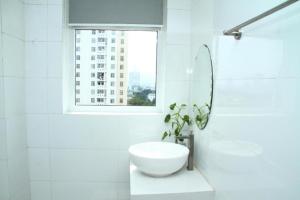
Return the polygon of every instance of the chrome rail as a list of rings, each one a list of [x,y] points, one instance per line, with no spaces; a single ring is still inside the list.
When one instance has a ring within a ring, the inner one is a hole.
[[[228,30],[225,30],[223,33],[224,35],[229,36],[234,36],[235,39],[240,40],[242,36],[242,32],[240,32],[240,29],[253,23],[274,13],[290,5],[299,1],[300,0],[289,0],[285,2],[263,13],[255,17],[250,19],[243,23]]]

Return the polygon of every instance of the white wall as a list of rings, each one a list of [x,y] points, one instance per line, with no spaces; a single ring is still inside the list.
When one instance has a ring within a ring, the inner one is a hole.
[[[89,200],[93,199],[122,200],[129,200],[129,188],[128,155],[127,150],[130,144],[152,140],[159,140],[164,127],[162,114],[146,115],[70,115],[62,113],[62,32],[63,26],[62,1],[27,0],[25,5],[26,25],[26,110],[30,168],[32,200]],[[167,35],[165,52],[166,56],[165,99],[166,106],[175,101],[182,103],[188,102],[189,90],[189,76],[185,73],[190,65],[190,1],[169,0],[167,11]]]
[[[299,121],[300,61],[299,56],[300,48],[299,44],[300,26],[300,4],[298,3],[243,30],[245,33],[239,42],[230,37],[221,36],[222,31],[231,27],[274,6],[283,1],[247,1],[221,0],[208,2],[194,0],[192,14],[193,40],[193,49],[197,48],[201,41],[195,39],[205,31],[203,41],[209,43],[214,52],[214,60],[216,75],[215,98],[212,118],[207,129],[201,132],[197,131],[196,136],[196,162],[215,189],[217,200],[261,200],[300,199],[299,189],[300,179],[299,162],[300,130]],[[200,21],[207,18],[211,21]],[[204,6],[209,9],[202,10]]]
[[[19,0],[0,0],[0,16],[1,20],[0,29],[0,110],[0,200],[26,200],[30,199],[29,178],[28,171],[28,163],[25,121],[24,110],[25,112],[25,105],[24,68],[24,9],[23,2]]]

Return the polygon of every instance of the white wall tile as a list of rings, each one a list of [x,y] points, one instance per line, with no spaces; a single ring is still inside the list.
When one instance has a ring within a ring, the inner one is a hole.
[[[191,16],[191,12],[187,10],[182,10],[168,9],[167,18],[167,43],[170,44],[189,44],[191,43],[190,39],[191,39],[190,35],[191,31],[191,25],[190,20]]]
[[[165,96],[167,97],[165,101],[165,106],[167,109],[169,105],[176,102],[180,104],[185,103],[186,105],[189,101],[189,82],[187,81],[168,81],[167,83],[166,81]]]
[[[46,63],[47,57],[47,44],[44,42],[28,42],[26,43],[25,52],[25,58],[26,62],[25,66],[25,73],[26,77],[46,77],[47,75],[47,61]]]
[[[215,96],[214,109],[215,113],[221,114],[232,113],[248,113],[246,114],[270,113],[274,111],[276,104],[275,105],[276,85],[276,81],[269,79],[259,79],[257,80],[217,80],[215,87]],[[247,88],[247,90],[244,89]]]
[[[3,62],[0,62],[0,79],[3,77],[4,73],[4,71]],[[2,45],[2,37],[3,37],[1,33],[0,35],[0,56],[1,54],[0,58],[2,59],[3,52]],[[0,25],[0,31],[2,34],[2,29]],[[0,24],[1,26],[1,22]]]
[[[63,19],[62,10],[62,6],[52,5],[48,5],[47,12],[48,12],[47,23],[47,29],[48,41],[62,41],[62,30],[63,26],[62,25]]]
[[[48,5],[62,5],[63,4],[63,0],[48,0]]]
[[[5,114],[5,99],[4,84],[4,80],[1,76],[0,78],[0,118],[4,118]]]
[[[9,191],[8,180],[8,176],[7,161],[5,160],[0,160],[0,199],[2,200],[9,199]]]
[[[100,199],[111,200],[115,200],[117,197],[117,187],[115,183],[111,183],[83,182],[54,182],[53,187],[53,200],[66,200],[70,199],[75,200],[83,200],[81,199],[89,200]]]
[[[106,149],[117,150],[120,142],[118,137],[115,136],[118,134],[123,134],[119,126],[112,126],[111,124],[119,124],[119,119],[114,116],[101,116],[75,115],[49,115],[49,122],[50,144],[52,148],[79,148]],[[105,142],[102,141],[105,137]]]
[[[21,40],[11,36],[4,34],[3,37],[3,60],[4,74],[5,76],[22,77],[24,76],[24,47],[24,42]]]
[[[2,26],[2,31],[11,35],[13,35],[19,38],[24,38],[24,11],[23,4],[21,1],[17,0],[2,0]]]
[[[47,0],[25,0],[23,1],[27,4],[42,4],[46,5],[47,4]]]
[[[29,114],[37,114],[46,113],[47,109],[47,80],[40,78],[31,78],[26,80],[26,113]]]
[[[11,77],[13,78],[4,78],[5,96],[5,112],[6,116],[12,115],[23,114],[25,110],[24,109],[24,95],[25,97],[24,88],[24,79],[22,78],[17,78]]]
[[[129,182],[129,157],[128,150],[123,150],[118,152],[118,165],[117,163],[118,169],[118,176],[117,178],[118,182]]]
[[[26,115],[26,119],[27,137],[27,143],[29,147],[42,147],[47,148],[48,146],[48,121],[48,116],[46,115]]]
[[[63,100],[62,93],[63,81],[60,79],[55,79],[51,78],[47,80],[47,92],[48,90],[47,98],[47,105],[48,113],[51,113],[62,114],[63,110]]]
[[[6,148],[7,150],[6,139],[6,120],[4,118],[0,118],[0,160],[8,159],[7,158],[7,152]]]
[[[42,181],[32,181],[30,185],[31,185],[31,200],[51,200],[51,189],[50,182]]]
[[[49,155],[50,157],[49,151],[48,149],[34,148],[29,148],[29,161],[30,175],[30,179],[33,180],[49,180],[50,176],[50,168]]]
[[[62,62],[63,64],[62,55],[62,43],[58,42],[48,42],[47,53],[47,73],[48,77],[56,77],[54,78],[62,77]]]
[[[44,22],[47,22],[47,6],[45,5],[26,5],[25,8],[25,37],[27,41],[47,41],[47,23]]]
[[[166,54],[166,81],[188,81],[189,79],[189,71],[191,67],[191,59],[190,46],[188,45],[167,45]]]
[[[12,158],[26,154],[26,127],[25,120],[23,116],[13,116],[15,117],[10,117],[6,118],[6,129],[7,147],[8,159]]]
[[[121,183],[117,183],[118,198],[116,199],[121,200],[130,200],[130,186],[129,182],[119,182]]]
[[[29,200],[30,194],[30,188],[28,172],[29,171],[27,163],[28,163],[28,159],[26,150],[25,148],[23,153],[15,154],[16,155],[10,157],[8,161],[9,184],[10,197],[13,199],[22,199]]]
[[[218,44],[217,71],[216,77],[219,78],[235,79],[258,78],[273,78],[278,77],[281,67],[283,63],[283,44],[282,40],[274,39],[244,37],[243,40],[239,41],[234,40],[230,37],[223,36],[219,38]],[[246,54],[244,49],[248,49]],[[256,45],[259,44],[259,47]]]
[[[179,0],[168,0],[167,5],[168,8],[171,9],[175,9],[190,10],[191,8],[191,0],[183,0],[185,1]]]
[[[103,150],[99,151],[81,150],[52,150],[51,153],[52,172],[53,180],[66,181],[92,181],[111,182],[116,181],[117,175],[117,162],[118,156],[117,151],[107,151]]]

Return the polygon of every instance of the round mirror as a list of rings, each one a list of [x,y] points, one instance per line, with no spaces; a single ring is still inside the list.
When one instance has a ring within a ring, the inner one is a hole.
[[[207,126],[211,112],[212,108],[213,99],[214,91],[213,92],[214,84],[214,77],[212,61],[210,50],[208,46],[205,44],[199,48],[197,53],[193,61],[193,71],[191,81],[191,99],[193,106],[193,110],[196,115],[196,119],[195,120],[197,125],[199,129],[203,129]]]

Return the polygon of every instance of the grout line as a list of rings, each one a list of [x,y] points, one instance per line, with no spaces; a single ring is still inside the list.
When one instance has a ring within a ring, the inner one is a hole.
[[[28,148],[33,149],[50,149],[56,151],[63,151],[61,150],[70,151],[98,151],[96,152],[101,151],[107,151],[118,152],[127,151],[127,149],[121,149],[115,148],[111,149],[97,148],[73,148],[75,147],[71,148],[57,147],[51,147],[51,144],[48,143],[49,146],[50,147],[44,147],[32,146],[28,146]],[[49,133],[48,133],[49,135],[51,134]],[[51,140],[47,141],[49,142]]]
[[[13,38],[19,40],[23,42],[25,42],[25,38],[22,38],[16,35],[6,32],[2,30],[2,34]]]

